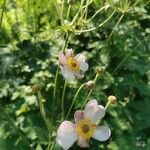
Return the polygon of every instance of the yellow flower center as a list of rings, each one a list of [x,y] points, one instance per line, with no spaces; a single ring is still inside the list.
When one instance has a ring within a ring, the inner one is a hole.
[[[79,71],[80,70],[80,66],[76,59],[74,57],[70,57],[67,62],[68,66],[71,71]]]
[[[86,119],[81,120],[78,124],[77,122],[76,130],[79,135],[80,136],[85,139],[89,139],[94,135],[96,127],[96,125],[92,123],[89,119],[86,118]]]

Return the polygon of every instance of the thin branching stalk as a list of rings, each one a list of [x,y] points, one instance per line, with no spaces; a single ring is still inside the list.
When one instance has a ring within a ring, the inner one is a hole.
[[[76,33],[82,33],[92,31],[98,29],[100,27],[101,27],[109,21],[115,13],[116,11],[115,9],[110,16],[103,22],[96,27],[90,28],[91,29],[80,30],[76,30]]]
[[[76,21],[79,15],[83,8],[82,7],[84,3],[85,0],[82,0],[78,11],[73,19],[71,24],[73,25]]]
[[[66,119],[68,118],[74,104],[76,100],[78,95],[81,90],[85,85],[84,82],[79,88],[76,93],[73,100],[71,105],[67,114]]]
[[[63,90],[61,102],[62,112],[62,119],[64,119],[65,112],[64,107],[64,99],[67,85],[67,81],[66,79],[64,85]]]
[[[94,89],[90,89],[90,90],[84,102],[83,103],[82,108],[81,106],[81,111],[89,99],[90,96],[93,90]],[[99,74],[99,73],[97,73],[93,81],[95,84],[98,78]]]
[[[0,27],[1,29],[3,18],[4,12],[5,10],[6,0],[4,0],[2,8],[2,11],[0,21]]]
[[[86,19],[87,17],[88,11],[88,7],[93,1],[94,0],[88,1],[90,0],[86,0],[86,2],[85,6],[81,7],[84,8],[83,12],[81,16],[81,18],[82,18]]]
[[[62,26],[63,23],[63,20],[60,14],[60,12],[57,1],[58,0],[54,0],[55,7],[59,18]]]
[[[109,4],[108,6],[104,6],[97,10],[93,16],[87,20],[87,23],[91,21],[92,19],[96,17],[96,15],[100,13],[102,10],[107,9],[110,7]]]
[[[1,104],[0,102],[0,109],[3,113],[7,119],[8,121],[12,126],[19,136],[21,137],[31,150],[35,150],[30,146],[30,144],[27,139],[23,134],[14,123],[10,116],[8,115]]]

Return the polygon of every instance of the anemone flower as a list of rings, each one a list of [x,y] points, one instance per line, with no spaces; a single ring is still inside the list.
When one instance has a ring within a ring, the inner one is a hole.
[[[105,141],[110,137],[111,133],[110,129],[106,126],[97,126],[97,122],[104,117],[105,113],[105,109],[102,105],[98,105],[98,104],[97,100],[90,100],[86,105],[84,110],[79,110],[74,113],[75,123],[73,123],[69,121],[63,121],[59,127],[57,131],[57,136],[56,140],[59,145],[65,150],[69,149],[75,142],[76,141],[79,146],[83,148],[85,147],[89,147],[89,142],[91,138],[97,139],[97,140],[101,141]]]
[[[67,49],[65,53],[61,52],[59,53],[59,57],[58,55],[60,65],[61,71],[63,75],[66,80],[73,80],[75,77],[80,79],[84,77],[85,70],[86,71],[87,71],[89,66],[88,65],[85,61],[86,59],[84,55],[82,54],[78,54],[75,56],[74,57],[72,49]]]

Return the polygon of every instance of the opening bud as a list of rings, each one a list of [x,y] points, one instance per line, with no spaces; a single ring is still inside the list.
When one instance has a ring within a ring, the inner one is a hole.
[[[87,89],[93,89],[95,85],[94,81],[91,80],[87,82],[86,85]]]
[[[115,96],[111,95],[108,97],[108,102],[110,102],[112,104],[116,104],[117,102],[117,98]]]

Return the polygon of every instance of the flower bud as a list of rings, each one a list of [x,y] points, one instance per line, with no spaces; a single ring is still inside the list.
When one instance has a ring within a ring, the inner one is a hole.
[[[115,96],[111,95],[108,97],[108,101],[112,104],[116,104],[117,102],[117,98]]]
[[[34,84],[32,87],[32,89],[34,93],[38,93],[40,90],[41,92],[42,86],[41,84]]]
[[[44,99],[42,99],[42,103],[46,103],[46,100]]]
[[[93,89],[95,85],[95,83],[91,80],[87,82],[86,85],[87,89]]]
[[[70,5],[74,4],[75,0],[68,0],[68,4]]]
[[[100,74],[100,75],[104,73],[105,71],[105,67],[101,67],[96,69],[96,73]]]

